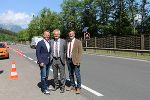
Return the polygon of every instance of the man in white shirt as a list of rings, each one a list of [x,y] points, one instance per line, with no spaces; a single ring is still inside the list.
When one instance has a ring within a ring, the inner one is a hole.
[[[75,31],[70,31],[68,34],[70,39],[69,40],[67,43],[67,64],[69,73],[70,83],[71,81],[71,86],[68,90],[67,88],[68,91],[73,90],[77,93],[75,94],[80,94],[81,85],[81,81],[80,68],[81,61],[82,51],[82,45],[81,41],[75,38],[75,33],[76,35]],[[75,81],[74,74],[77,80],[77,84],[76,85]]]
[[[59,88],[58,73],[59,71],[60,73],[60,82],[61,82],[60,86],[60,90],[62,90],[59,92],[64,93],[65,91],[64,92],[65,88],[65,79],[66,81],[65,72],[65,67],[66,51],[66,44],[65,40],[61,39],[60,36],[60,31],[59,29],[55,29],[53,32],[54,34],[54,38],[55,39],[51,40],[51,48],[52,46],[51,51],[51,60],[53,71],[53,75],[54,79],[55,87],[53,91],[55,91]]]

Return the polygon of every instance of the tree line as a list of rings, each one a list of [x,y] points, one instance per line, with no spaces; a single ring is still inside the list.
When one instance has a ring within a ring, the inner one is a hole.
[[[82,31],[84,27],[89,27],[88,32],[91,33],[91,37],[96,37],[112,35],[118,36],[131,35],[150,34],[150,27],[149,29],[150,23],[150,19],[149,15],[150,7],[148,0],[140,0],[142,1],[134,0],[64,0],[61,6],[62,10],[60,13],[53,12],[48,8],[43,8],[39,13],[37,16],[33,16],[33,18],[28,27],[29,28],[18,33],[19,40],[31,40],[32,37],[36,35],[41,35],[44,30],[50,30],[51,32],[58,27],[61,31],[63,39],[64,38],[68,37],[67,36],[68,31],[73,30],[75,30],[77,34],[77,37],[83,37],[83,33]]]

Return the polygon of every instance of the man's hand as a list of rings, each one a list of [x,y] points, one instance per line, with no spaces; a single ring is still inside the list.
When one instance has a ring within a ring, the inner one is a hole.
[[[76,66],[80,66],[80,63],[76,63]]]
[[[44,67],[44,63],[40,63],[40,67]]]

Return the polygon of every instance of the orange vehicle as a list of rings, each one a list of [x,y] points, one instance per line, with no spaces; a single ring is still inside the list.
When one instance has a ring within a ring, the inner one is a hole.
[[[9,59],[9,54],[8,47],[4,44],[6,43],[0,43],[0,58],[5,58]]]

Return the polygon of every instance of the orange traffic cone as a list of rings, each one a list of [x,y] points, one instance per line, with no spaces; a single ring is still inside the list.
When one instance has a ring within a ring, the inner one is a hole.
[[[16,70],[16,66],[15,61],[12,61],[12,64],[11,75],[9,79],[10,80],[18,80],[18,74]]]

